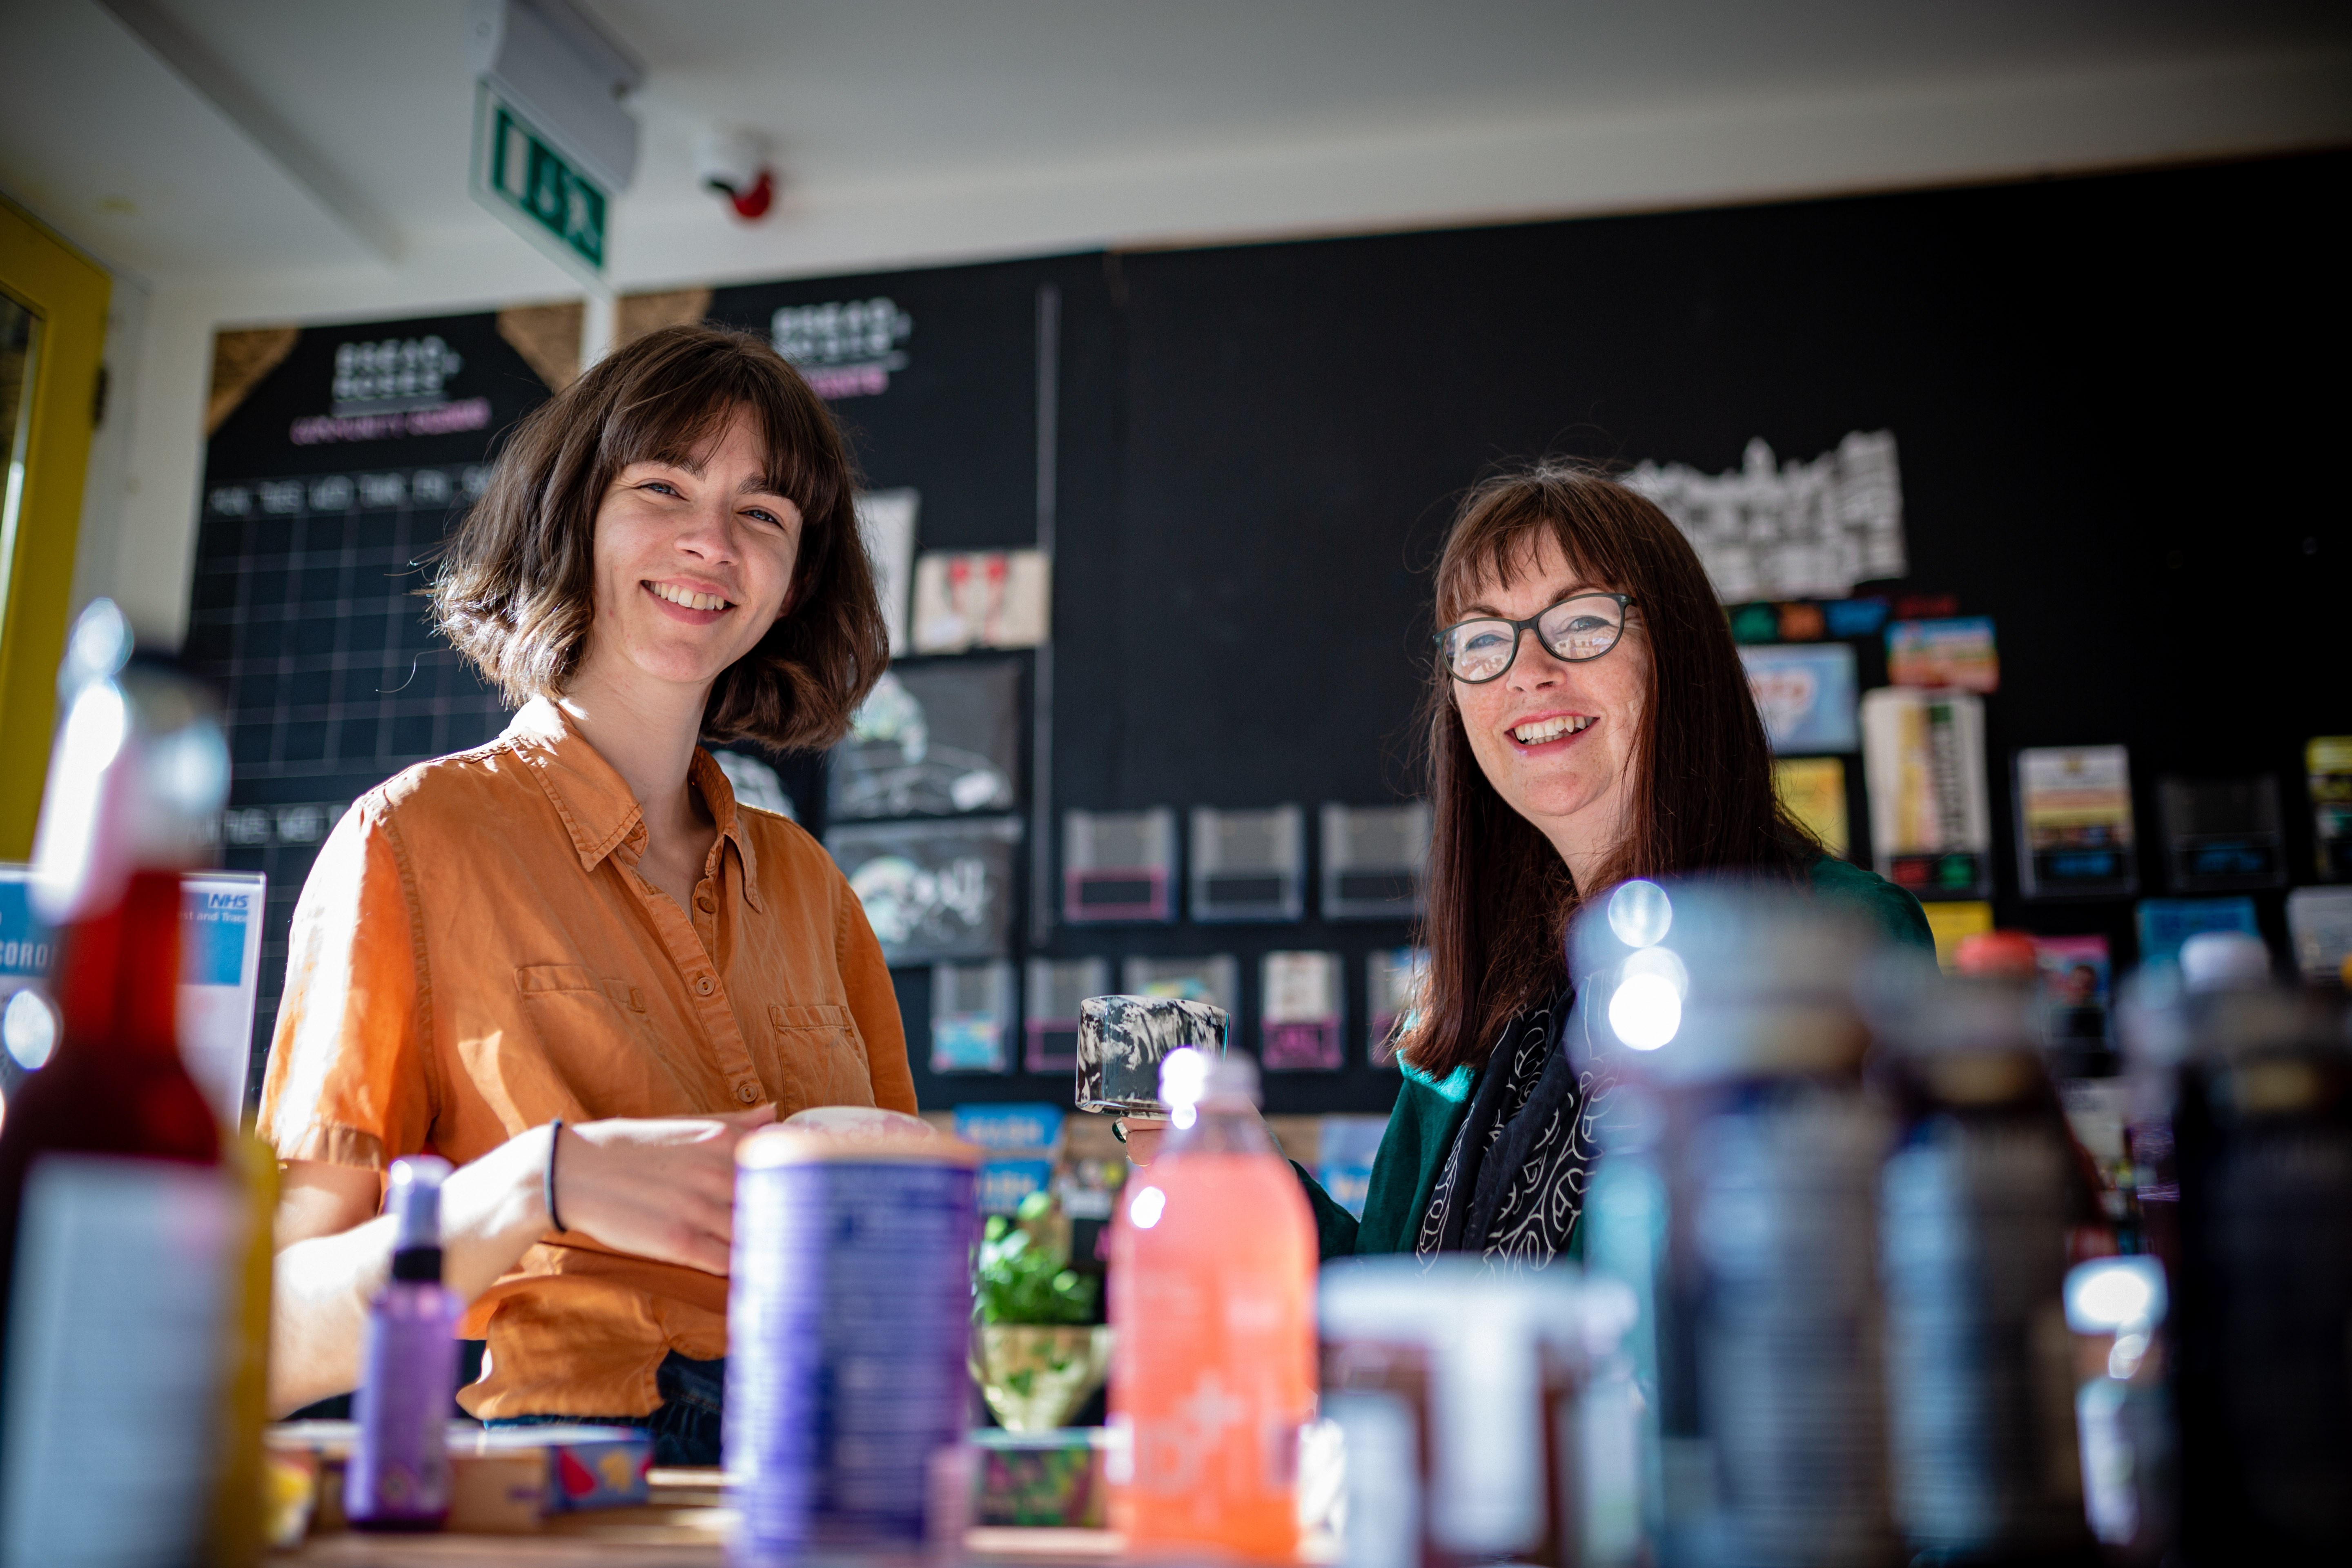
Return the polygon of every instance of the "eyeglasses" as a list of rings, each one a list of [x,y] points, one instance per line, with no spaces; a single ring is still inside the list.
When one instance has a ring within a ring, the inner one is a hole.
[[[1622,637],[1630,595],[1582,591],[1524,620],[1485,617],[1465,621],[1436,634],[1447,669],[1454,679],[1467,684],[1484,683],[1502,677],[1515,662],[1522,631],[1532,630],[1551,656],[1565,662],[1583,662],[1600,658],[1614,647]]]

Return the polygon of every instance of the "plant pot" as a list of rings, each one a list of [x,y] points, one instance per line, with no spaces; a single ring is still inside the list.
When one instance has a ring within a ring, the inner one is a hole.
[[[1108,1363],[1113,1332],[1108,1326],[997,1324],[981,1324],[977,1345],[979,1360],[971,1370],[996,1420],[1010,1432],[1037,1432],[1063,1426],[1104,1381]]]

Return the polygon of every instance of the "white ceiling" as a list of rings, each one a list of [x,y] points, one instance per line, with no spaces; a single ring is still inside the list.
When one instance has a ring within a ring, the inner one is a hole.
[[[613,274],[622,287],[1102,243],[1394,226],[1495,216],[1639,206],[2325,143],[2352,139],[2352,5],[2273,1],[1890,5],[1882,0],[1662,0],[1643,5],[1531,0],[908,0],[759,4],[747,0],[586,0],[651,66],[633,105],[646,128],[640,175],[615,209]],[[470,203],[465,189],[472,108],[459,0],[152,0],[385,222],[397,248],[384,260],[94,0],[0,0],[0,187],[106,261],[158,285],[203,287],[230,310],[331,310],[338,300],[572,291],[568,279]],[[787,199],[764,225],[739,226],[692,183],[689,142],[716,119],[759,128],[778,146]]]

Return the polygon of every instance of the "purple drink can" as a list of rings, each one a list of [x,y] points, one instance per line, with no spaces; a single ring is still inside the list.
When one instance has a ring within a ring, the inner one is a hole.
[[[914,1552],[925,1545],[929,1481],[935,1455],[964,1440],[970,1406],[971,1262],[978,1227],[975,1148],[929,1133],[876,1127],[848,1135],[782,1126],[750,1136],[739,1146],[723,1442],[730,1500],[739,1517],[730,1557],[746,1568],[791,1563],[814,1551]]]

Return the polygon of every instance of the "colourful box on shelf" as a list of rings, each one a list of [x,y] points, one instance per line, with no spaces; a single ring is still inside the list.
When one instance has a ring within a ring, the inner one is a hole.
[[[552,1512],[587,1511],[643,1505],[649,1500],[649,1474],[653,1458],[652,1435],[636,1427],[582,1424],[487,1429],[467,1428],[464,1437],[453,1437],[452,1447],[484,1455],[543,1452],[547,1468],[549,1509]]]
[[[1023,1434],[991,1428],[972,1435],[977,1455],[973,1523],[982,1526],[1103,1529],[1107,1521],[1107,1489],[1104,1472],[1105,1428],[1078,1426]]]

